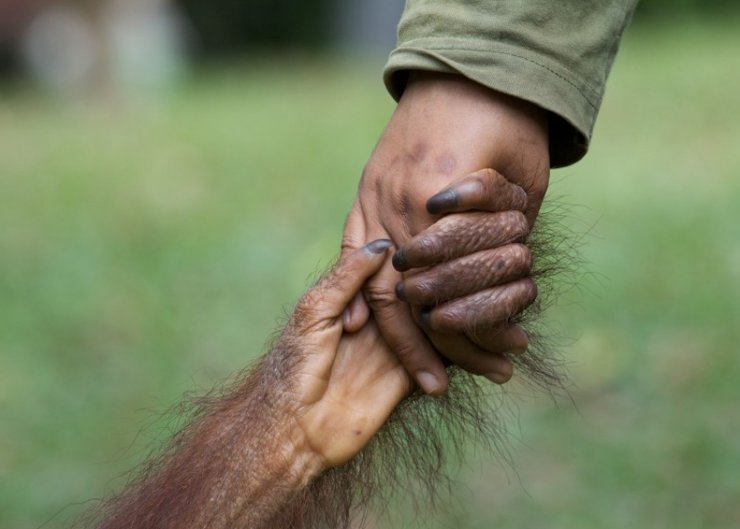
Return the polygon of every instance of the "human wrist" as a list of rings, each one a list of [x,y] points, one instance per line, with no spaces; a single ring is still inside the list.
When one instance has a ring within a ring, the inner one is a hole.
[[[498,160],[491,160],[492,163],[511,163],[515,160],[503,160],[501,154],[515,145],[518,137],[527,139],[529,148],[536,150],[538,154],[548,155],[548,119],[546,110],[530,102],[486,87],[461,75],[419,71],[412,71],[409,76],[408,84],[399,104],[399,108],[412,105],[417,106],[421,104],[426,111],[433,109],[451,126],[471,127],[475,132],[481,134],[481,141],[496,140],[504,149],[489,144],[489,155],[498,154]],[[482,156],[486,156],[485,149],[481,149]]]
[[[527,191],[530,205],[527,215],[533,222],[548,185],[550,160],[547,112],[532,103],[485,87],[460,75],[415,71],[410,74],[406,89],[366,169],[370,176],[393,174],[394,179],[414,180],[410,185],[432,190],[427,196],[417,198],[423,201],[456,178],[484,168],[492,168]],[[390,167],[397,157],[403,160]]]

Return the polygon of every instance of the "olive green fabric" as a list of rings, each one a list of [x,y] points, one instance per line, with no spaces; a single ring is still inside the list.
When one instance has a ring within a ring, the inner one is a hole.
[[[400,99],[410,70],[422,70],[461,74],[490,88],[531,101],[550,112],[550,146],[552,167],[573,164],[585,155],[603,95],[608,74],[617,51],[619,41],[638,0],[408,0],[398,28],[398,46],[391,54],[384,70],[384,81],[393,98]]]

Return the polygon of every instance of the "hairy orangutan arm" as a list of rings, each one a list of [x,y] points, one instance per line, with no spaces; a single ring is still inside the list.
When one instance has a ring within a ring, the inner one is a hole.
[[[285,509],[300,510],[299,495],[321,472],[346,462],[363,448],[411,388],[410,379],[378,333],[374,321],[368,321],[357,333],[344,333],[341,316],[348,303],[365,282],[385,264],[390,241],[376,241],[344,257],[339,264],[300,300],[292,317],[272,351],[232,387],[200,401],[193,420],[171,440],[163,454],[146,464],[140,476],[121,494],[107,503],[99,529],[189,529],[278,528],[276,517],[285,516]]]
[[[514,359],[497,353],[482,353],[473,366],[465,362],[465,350],[456,361],[466,372],[450,367],[450,389],[445,396],[430,397],[416,390],[409,374],[386,343],[373,317],[352,318],[353,328],[347,329],[344,313],[357,294],[373,280],[393,281],[398,275],[389,256],[390,240],[379,240],[344,255],[338,264],[302,297],[273,349],[229,387],[199,400],[188,424],[169,442],[162,454],[145,464],[139,475],[123,492],[105,503],[92,525],[101,529],[264,529],[290,529],[347,528],[352,511],[391,490],[410,490],[409,482],[431,491],[444,481],[444,458],[472,442],[495,443],[499,427],[482,385],[473,373],[511,372],[511,364],[530,366],[532,351]],[[510,186],[497,173],[488,171],[467,176],[446,190],[429,208],[445,215],[408,242],[400,251],[402,264],[416,272],[404,282],[406,299],[420,306],[435,305],[422,325],[441,339],[461,329],[455,326],[480,317],[479,303],[471,303],[467,292],[454,284],[441,285],[432,301],[424,284],[455,274],[476,290],[495,289],[495,305],[516,311],[522,299],[513,279],[529,275],[529,254],[507,225],[522,218],[523,191]],[[468,261],[483,252],[493,252],[496,265],[484,274]],[[508,328],[506,312],[482,323],[497,341],[500,330]],[[486,209],[479,199],[496,201],[487,205],[501,213],[467,212],[471,207]],[[500,193],[481,193],[475,182],[492,184]],[[462,248],[446,244],[454,233],[463,237]],[[476,215],[484,215],[487,229],[481,238]]]

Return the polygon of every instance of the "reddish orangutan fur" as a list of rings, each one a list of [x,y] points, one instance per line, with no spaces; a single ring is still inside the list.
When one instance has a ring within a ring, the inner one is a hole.
[[[187,423],[168,443],[161,453],[142,465],[123,492],[107,500],[85,518],[85,526],[103,529],[154,529],[194,527],[228,529],[291,529],[347,528],[353,516],[372,504],[381,508],[401,492],[416,504],[419,512],[429,513],[449,496],[451,482],[446,473],[448,461],[462,461],[468,446],[477,445],[494,453],[505,454],[504,436],[506,427],[501,421],[505,390],[453,366],[449,368],[450,382],[447,394],[430,398],[417,391],[400,404],[370,444],[350,462],[328,471],[297,493],[286,487],[273,496],[246,504],[239,491],[245,480],[281,478],[254,474],[263,462],[247,458],[271,451],[270,442],[280,430],[280,412],[286,384],[299,358],[300,344],[288,326],[268,355],[222,390],[217,390],[182,407]],[[519,319],[526,327],[531,339],[529,351],[513,359],[516,375],[549,392],[564,389],[563,367],[554,349],[540,339],[547,333],[536,328],[536,316],[554,300],[553,275],[573,267],[574,246],[563,239],[564,228],[557,223],[557,211],[542,216],[536,231],[527,241],[535,260],[534,274],[541,296]],[[242,457],[251,465],[250,475],[224,475],[233,458]],[[260,440],[252,449],[244,449],[245,438]],[[276,469],[288,468],[289,462],[273,462]]]

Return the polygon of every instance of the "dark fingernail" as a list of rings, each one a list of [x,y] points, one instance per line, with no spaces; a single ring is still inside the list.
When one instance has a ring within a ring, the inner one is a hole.
[[[400,272],[406,271],[410,268],[408,262],[406,252],[403,248],[394,254],[392,259],[392,263],[395,269]]]
[[[430,308],[425,308],[421,311],[420,316],[422,324],[428,327],[431,327],[431,313],[432,309]]]
[[[392,245],[392,241],[388,239],[381,239],[370,242],[366,245],[365,249],[372,254],[382,254]]]
[[[453,190],[444,190],[430,198],[427,202],[427,211],[431,214],[437,214],[445,212],[447,210],[457,208],[459,198],[457,193]]]
[[[403,282],[398,282],[395,287],[395,293],[398,299],[402,300],[403,301],[407,301],[405,295],[405,288]]]

